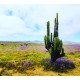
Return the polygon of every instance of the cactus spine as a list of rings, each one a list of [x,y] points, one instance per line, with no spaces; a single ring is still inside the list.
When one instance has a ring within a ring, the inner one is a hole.
[[[50,22],[48,20],[47,25],[47,35],[44,37],[45,47],[49,52],[51,56],[51,60],[52,62],[56,60],[56,59],[65,55],[64,52],[64,50],[62,40],[59,39],[58,34],[58,13],[56,13],[56,17],[54,21],[54,25],[55,23],[54,28],[54,35],[52,35],[52,32],[50,36]]]

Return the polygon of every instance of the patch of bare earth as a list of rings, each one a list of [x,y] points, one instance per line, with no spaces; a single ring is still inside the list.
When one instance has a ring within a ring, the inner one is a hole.
[[[47,53],[49,51],[44,47],[46,46],[40,46],[42,45],[38,46],[34,46],[37,51],[43,52]]]

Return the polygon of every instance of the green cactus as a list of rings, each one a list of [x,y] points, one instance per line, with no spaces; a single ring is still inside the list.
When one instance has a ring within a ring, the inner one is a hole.
[[[65,56],[63,45],[62,40],[59,39],[58,34],[58,14],[57,12],[56,17],[54,23],[55,23],[54,28],[54,35],[52,35],[52,32],[50,36],[50,22],[48,20],[47,25],[47,35],[44,37],[45,47],[49,52],[51,56],[51,60],[52,62],[56,60],[56,59],[60,57]]]
[[[47,43],[47,39],[46,35],[44,37],[45,47],[46,49]]]
[[[48,51],[51,45],[50,40],[50,22],[48,20],[47,25],[47,36],[44,36],[45,46],[45,47]]]
[[[48,20],[47,25],[47,36],[50,36],[50,22]]]
[[[51,34],[51,44],[52,42],[52,32]]]

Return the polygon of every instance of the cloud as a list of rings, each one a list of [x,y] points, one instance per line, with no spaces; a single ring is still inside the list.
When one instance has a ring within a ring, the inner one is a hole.
[[[80,13],[79,8],[80,10],[80,5],[0,5],[0,37],[3,36],[11,36],[12,34],[13,38],[17,35],[18,39],[23,38],[24,35],[26,37],[25,40],[29,38],[29,39],[33,40],[33,36],[35,41],[35,39],[39,40],[43,40],[43,38],[46,33],[47,20],[48,21],[50,21],[51,32],[55,31],[54,30],[54,19],[56,15],[56,12],[60,13],[59,14],[59,35],[62,40],[71,40],[71,37],[74,37],[75,40],[75,33],[76,35],[79,31],[80,33],[80,15],[79,15]],[[28,36],[32,36],[32,38],[30,37]]]
[[[9,10],[7,10],[6,13],[7,16],[12,16],[13,15],[13,11]]]
[[[65,26],[61,28],[60,33],[62,38],[68,38],[69,40],[69,37],[73,36],[77,37],[74,35],[80,32],[80,15],[78,14],[77,14],[70,19],[68,20],[70,21],[64,22],[66,23],[62,26]],[[65,28],[64,29],[64,27],[65,27]]]
[[[0,36],[6,36],[16,33],[22,33],[28,31],[29,31],[29,29],[25,27],[25,24],[19,17],[13,16],[0,15]]]

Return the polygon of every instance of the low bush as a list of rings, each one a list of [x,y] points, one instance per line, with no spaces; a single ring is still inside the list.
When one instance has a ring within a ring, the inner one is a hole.
[[[75,65],[73,61],[67,58],[63,57],[56,59],[55,63],[54,61],[53,64],[55,67],[55,68],[60,69],[64,69],[62,68],[67,69],[71,69],[75,68]]]

